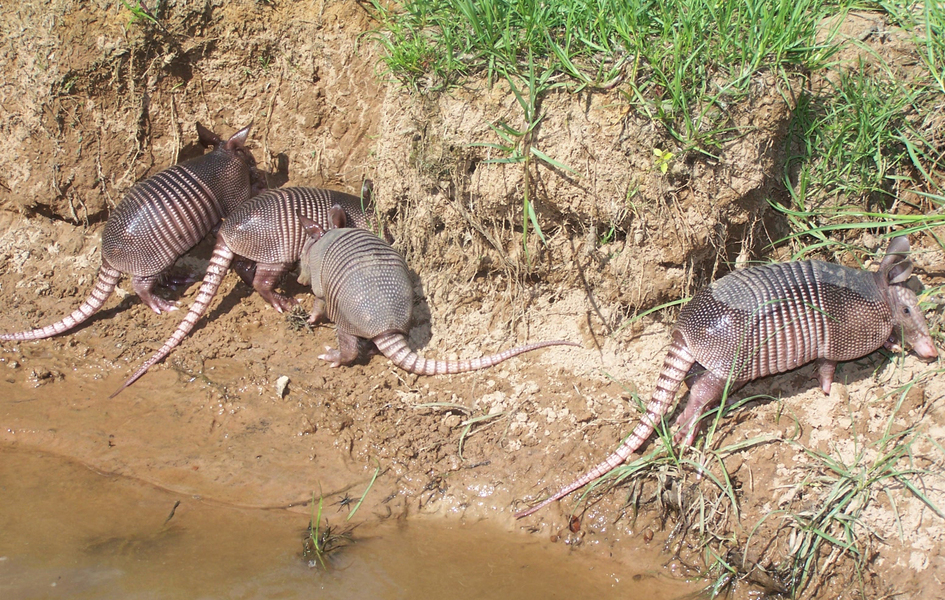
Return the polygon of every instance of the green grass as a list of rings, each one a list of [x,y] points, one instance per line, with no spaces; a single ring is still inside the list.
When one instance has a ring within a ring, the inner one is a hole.
[[[796,154],[788,158],[787,171],[799,165],[798,183],[789,187],[796,192],[794,199],[797,206],[807,206],[813,202],[828,203],[838,197],[847,202],[880,208],[887,208],[896,197],[896,177],[911,160],[901,137],[909,134],[906,116],[908,110],[914,108],[914,93],[886,77],[867,74],[865,65],[861,63],[854,69],[840,72],[838,83],[830,83],[816,96],[805,94],[800,97],[791,122],[790,142],[798,147]]]
[[[900,523],[898,532],[873,531],[863,515],[873,503],[885,501],[900,522],[897,498],[903,490],[928,506],[932,512],[945,520],[945,512],[924,493],[923,477],[939,470],[945,450],[914,426],[896,431],[895,423],[902,418],[902,405],[913,386],[942,375],[943,369],[932,369],[920,374],[888,395],[897,399],[884,428],[873,442],[858,436],[855,418],[853,424],[853,452],[811,450],[796,440],[770,435],[719,445],[716,432],[723,418],[746,403],[769,397],[747,397],[707,412],[702,422],[705,433],[696,446],[681,450],[673,441],[671,428],[664,422],[657,427],[658,440],[645,455],[615,469],[589,486],[577,503],[579,507],[596,489],[620,486],[628,491],[626,505],[634,517],[643,505],[655,503],[676,515],[676,525],[670,539],[696,532],[710,583],[705,591],[714,597],[728,592],[735,581],[747,577],[764,582],[771,592],[793,597],[813,597],[839,564],[854,566],[854,581],[862,584],[872,559],[875,544],[895,535],[904,540],[905,535]],[[805,479],[796,484],[790,505],[767,514],[748,529],[747,539],[731,533],[740,519],[740,486],[728,471],[724,459],[743,450],[770,443],[790,445],[810,458]],[[780,541],[782,561],[766,568],[745,561],[753,546],[772,547],[769,537]],[[929,457],[916,454],[915,443],[927,442],[942,455],[928,467]],[[794,416],[794,439],[801,431]],[[644,405],[634,393],[633,397],[642,412]]]
[[[382,25],[374,37],[384,49],[387,71],[419,92],[445,89],[478,74],[492,81],[515,74],[525,77],[531,60],[553,81],[553,86],[576,91],[588,87],[610,87],[623,82],[627,101],[640,111],[663,122],[671,134],[687,147],[709,151],[731,130],[727,123],[727,108],[746,93],[753,78],[761,70],[818,69],[836,51],[832,43],[815,43],[816,25],[821,18],[838,9],[835,3],[818,0],[748,0],[741,2],[630,0],[566,0],[558,2],[493,0],[416,0],[391,10],[378,0],[371,2]]]
[[[505,121],[491,124],[498,142],[485,145],[501,154],[490,162],[521,164],[523,178],[522,241],[528,266],[528,235],[531,228],[542,243],[546,242],[535,208],[533,180],[539,167],[552,168],[570,177],[577,174],[533,143],[542,118],[541,100],[549,91],[618,86],[625,101],[640,113],[660,121],[685,152],[694,151],[714,157],[724,141],[740,134],[731,122],[729,108],[745,96],[758,72],[819,68],[837,50],[832,43],[815,43],[816,25],[832,5],[822,0],[748,0],[741,2],[634,0],[571,0],[552,2],[529,0],[414,0],[392,9],[379,0],[370,1],[382,25],[374,36],[383,49],[387,72],[420,92],[443,90],[474,76],[485,76],[489,82],[507,81],[521,108],[521,126]],[[676,152],[654,147],[656,167],[665,175]]]
[[[882,235],[925,232],[945,250],[945,245],[932,228],[945,224],[942,213],[945,202],[941,182],[945,177],[945,149],[942,145],[940,132],[931,117],[941,111],[945,63],[945,9],[936,3],[880,2],[866,6],[886,15],[888,21],[903,28],[906,34],[896,33],[914,44],[920,62],[914,66],[899,57],[897,66],[889,64],[866,45],[856,41],[848,42],[861,56],[854,64],[832,65],[819,74],[822,84],[818,90],[805,89],[799,99],[790,124],[783,184],[790,198],[789,205],[774,205],[786,215],[791,231],[790,239],[798,258],[826,248],[831,251],[848,250],[859,242],[863,230]]]
[[[940,93],[945,93],[945,7],[939,2],[876,1],[876,6],[888,14],[892,22],[911,33],[919,50],[919,55]]]
[[[524,126],[517,127],[503,120],[490,125],[492,129],[499,139],[499,143],[480,143],[471,145],[489,148],[498,151],[501,157],[488,159],[484,163],[521,165],[523,172],[523,190],[522,243],[526,256],[526,261],[530,263],[527,248],[529,226],[530,224],[542,243],[547,242],[540,226],[532,199],[534,194],[533,171],[541,165],[574,174],[574,170],[549,156],[534,145],[534,135],[543,117],[539,104],[541,95],[553,86],[549,81],[551,74],[547,69],[538,74],[533,57],[529,56],[527,77],[517,85],[515,76],[506,73],[506,80],[523,114]]]

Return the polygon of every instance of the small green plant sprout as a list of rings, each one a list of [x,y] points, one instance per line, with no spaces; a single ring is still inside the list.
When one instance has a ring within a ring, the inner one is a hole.
[[[598,241],[598,245],[606,245],[610,243],[615,240],[617,229],[616,225],[612,223],[608,229],[604,233],[599,236]]]
[[[264,54],[258,57],[259,65],[263,72],[268,72],[270,67],[272,57],[268,54]]]
[[[674,153],[670,151],[657,148],[653,148],[654,161],[655,165],[664,176],[668,171],[671,163],[674,157]]]
[[[121,0],[124,7],[131,12],[132,16],[128,23],[128,26],[132,26],[136,23],[147,23],[149,22],[158,25],[159,23],[157,19],[148,8],[144,5],[143,0],[139,0],[134,4],[129,3],[127,0]]]
[[[466,460],[463,454],[463,449],[465,441],[472,433],[473,426],[481,422],[487,422],[504,416],[505,412],[494,413],[486,414],[470,418],[460,423],[464,428],[460,435],[458,453],[460,460]]]
[[[369,492],[372,488],[378,477],[381,473],[381,468],[378,463],[371,480],[363,493],[355,503],[353,499],[349,499],[349,505],[353,503],[354,504],[353,508],[349,508],[349,511],[345,521],[350,520],[358,510]]]

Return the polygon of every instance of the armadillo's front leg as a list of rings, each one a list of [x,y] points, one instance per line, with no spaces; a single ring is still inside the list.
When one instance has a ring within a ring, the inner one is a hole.
[[[676,422],[678,429],[673,441],[691,446],[700,428],[700,419],[709,407],[719,402],[725,390],[726,379],[717,376],[710,371],[706,371],[696,377],[690,388],[689,399],[684,411],[678,418]]]
[[[256,291],[280,313],[291,309],[298,304],[297,300],[283,296],[274,291],[275,286],[279,283],[284,275],[288,270],[289,265],[282,263],[257,263],[253,280],[253,286]]]
[[[835,373],[837,362],[822,358],[817,360],[816,365],[818,379],[825,394],[829,395]]]
[[[883,347],[887,350],[893,353],[898,354],[903,352],[900,337],[895,331],[884,343]]]
[[[332,367],[337,367],[341,365],[351,365],[359,356],[359,337],[339,331],[337,333],[339,349],[326,348],[326,352],[318,357],[321,359],[330,362]]]
[[[313,308],[307,321],[310,324],[316,324],[327,320],[326,301],[322,298],[316,297],[314,303]]]
[[[173,311],[178,309],[176,304],[153,294],[153,289],[161,278],[161,274],[149,276],[132,276],[132,282],[133,288],[136,294],[141,298],[142,302],[158,314]]]

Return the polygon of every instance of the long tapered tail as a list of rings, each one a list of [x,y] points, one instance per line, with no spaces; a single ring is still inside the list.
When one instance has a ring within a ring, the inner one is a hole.
[[[602,462],[576,480],[558,490],[554,495],[535,506],[515,514],[517,520],[533,513],[601,477],[625,462],[650,436],[661,419],[669,410],[681,384],[695,360],[680,336],[675,334],[670,348],[665,359],[658,379],[656,388],[644,414],[627,439],[609,456]]]
[[[192,330],[195,325],[204,314],[212,299],[215,295],[235,255],[220,237],[217,241],[201,286],[195,299],[190,309],[175,331],[159,350],[130,377],[123,383],[123,385],[109,397],[113,398],[140,378],[154,365],[168,356]]]
[[[122,273],[108,265],[103,263],[99,270],[95,285],[89,297],[72,313],[56,323],[44,327],[26,331],[4,334],[0,334],[0,340],[8,341],[12,340],[25,341],[43,339],[69,331],[89,318],[101,308],[114,290],[120,278]]]
[[[469,360],[450,361],[427,359],[417,354],[409,348],[406,336],[398,331],[379,335],[373,340],[378,349],[397,366],[414,374],[423,375],[456,374],[488,368],[518,355],[546,347],[558,345],[580,346],[574,342],[559,340],[539,342],[516,347],[499,353]]]

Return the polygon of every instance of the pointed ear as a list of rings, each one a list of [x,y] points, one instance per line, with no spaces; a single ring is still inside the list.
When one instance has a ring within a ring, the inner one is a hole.
[[[331,224],[331,228],[338,229],[346,227],[347,221],[347,216],[343,209],[339,204],[335,204],[330,208],[328,216]]]
[[[897,284],[905,282],[911,276],[913,269],[913,265],[910,260],[906,259],[891,266],[887,273],[887,281],[891,284]]]
[[[363,208],[372,204],[373,202],[373,196],[374,188],[372,180],[367,178],[363,180],[361,191],[361,204]]]
[[[887,252],[880,265],[879,272],[883,274],[889,284],[894,284],[901,283],[907,280],[912,272],[913,266],[908,257],[910,246],[909,241],[907,236],[903,235],[892,239],[887,249]]]
[[[206,148],[214,147],[222,143],[223,141],[219,136],[202,125],[201,123],[197,122],[196,127],[198,135],[199,143]]]
[[[244,146],[248,136],[248,134],[252,126],[252,123],[234,134],[227,140],[225,147],[228,150],[235,150]]]
[[[880,265],[879,270],[888,269],[893,265],[907,258],[909,253],[910,247],[907,236],[899,236],[890,241],[886,254]]]
[[[315,240],[317,240],[324,235],[325,231],[318,223],[306,217],[299,211],[297,214],[306,233]]]

